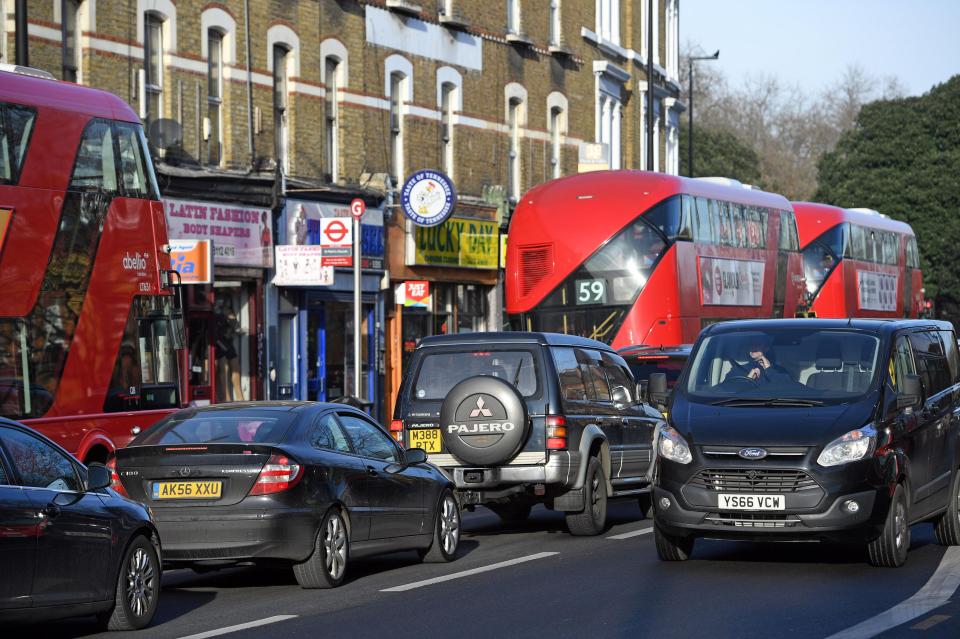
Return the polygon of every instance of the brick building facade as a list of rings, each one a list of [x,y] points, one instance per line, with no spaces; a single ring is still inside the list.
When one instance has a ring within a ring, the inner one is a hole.
[[[511,206],[527,188],[552,177],[599,168],[641,168],[677,173],[679,113],[678,0],[654,0],[654,46],[647,39],[647,0],[222,0],[39,0],[29,3],[29,64],[63,78],[102,88],[121,96],[142,114],[157,152],[162,192],[174,203],[224,203],[268,213],[275,244],[317,243],[320,219],[346,215],[345,204],[355,197],[366,199],[364,301],[364,395],[389,398],[376,406],[381,416],[388,414],[402,370],[403,353],[425,334],[501,327],[500,269],[483,256],[466,269],[395,211],[392,190],[416,169],[437,168],[452,176],[460,197],[454,217],[476,221],[496,237],[505,232]],[[207,332],[207,363],[184,362],[189,372],[207,367],[208,400],[283,397],[323,398],[356,393],[350,386],[352,360],[343,344],[354,329],[345,305],[352,283],[344,270],[329,287],[285,288],[272,286],[272,262],[218,262],[217,285],[195,295],[194,332]],[[655,166],[646,167],[647,54],[654,55]],[[6,63],[14,60],[14,1],[0,0],[0,54]],[[221,364],[215,338],[232,310],[239,355],[234,364]],[[429,281],[431,302],[403,307],[403,282]],[[311,232],[298,239],[292,232],[301,214]]]

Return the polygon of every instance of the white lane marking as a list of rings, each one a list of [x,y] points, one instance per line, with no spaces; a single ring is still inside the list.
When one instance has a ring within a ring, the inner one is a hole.
[[[653,527],[646,528],[619,534],[607,537],[606,539],[620,540],[630,538],[641,535],[653,532]]]
[[[543,552],[497,563],[439,577],[433,578],[393,587],[381,590],[381,592],[402,592],[430,585],[473,575],[531,561],[552,556],[559,554],[558,552]]]
[[[204,639],[239,631],[262,626],[290,619],[296,618],[298,615],[278,615],[250,622],[235,625],[203,632],[182,637],[179,639]]]
[[[863,639],[871,637],[924,615],[946,603],[960,585],[960,547],[949,547],[943,557],[937,569],[924,586],[910,598],[882,613],[827,638],[829,639]]]

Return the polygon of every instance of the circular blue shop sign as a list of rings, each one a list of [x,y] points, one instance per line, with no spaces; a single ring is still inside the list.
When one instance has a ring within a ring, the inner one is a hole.
[[[418,171],[410,176],[403,185],[400,196],[400,205],[405,215],[415,223],[421,226],[436,226],[448,219],[452,213],[456,200],[456,193],[451,179],[441,172],[427,169]]]

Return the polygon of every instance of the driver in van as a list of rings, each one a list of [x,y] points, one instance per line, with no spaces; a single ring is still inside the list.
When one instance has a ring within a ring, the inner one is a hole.
[[[758,337],[751,340],[747,346],[748,362],[743,366],[748,372],[745,376],[760,383],[770,383],[788,381],[793,381],[792,376],[782,367],[773,362],[769,340]]]

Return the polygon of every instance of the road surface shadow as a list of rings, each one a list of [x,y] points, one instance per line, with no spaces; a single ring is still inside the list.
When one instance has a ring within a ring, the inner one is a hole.
[[[507,522],[500,519],[496,514],[484,507],[477,507],[475,512],[464,519],[463,526],[464,534],[473,537],[496,536],[496,535],[539,532],[550,534],[568,534],[568,529],[565,522],[564,513],[550,510],[540,504],[533,508],[529,519],[518,522]],[[615,526],[646,521],[635,498],[628,500],[612,500],[608,502],[606,531]]]

